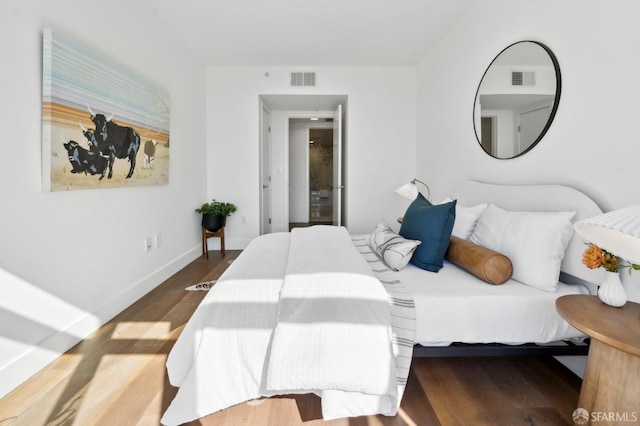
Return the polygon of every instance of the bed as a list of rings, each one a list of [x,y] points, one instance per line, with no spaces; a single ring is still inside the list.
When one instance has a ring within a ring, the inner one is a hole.
[[[478,284],[465,278],[466,273],[445,260],[445,267],[430,280],[428,292],[420,287],[420,270],[411,265],[399,272],[400,279],[413,294],[417,308],[416,345],[413,356],[548,355],[571,355],[586,354],[588,348],[583,341],[585,336],[560,318],[555,309],[555,299],[566,294],[596,294],[597,286],[604,279],[602,270],[591,270],[582,265],[581,258],[586,245],[579,235],[572,233],[562,260],[557,291],[552,293],[538,290],[511,278],[498,288]],[[497,185],[465,180],[457,185],[450,197],[458,200],[459,205],[474,206],[483,203],[493,203],[507,210],[541,212],[575,211],[572,222],[601,214],[601,210],[594,201],[580,191],[562,185]],[[457,282],[455,289],[450,286],[451,282]],[[438,327],[426,326],[435,323]]]
[[[180,389],[161,420],[164,425],[181,424],[248,400],[280,394],[315,393],[321,397],[323,418],[328,419],[375,414],[393,415],[397,412],[404,390],[412,356],[452,354],[451,349],[470,344],[485,347],[544,347],[555,341],[578,341],[585,337],[555,313],[555,298],[565,294],[581,294],[593,291],[593,284],[601,281],[599,274],[580,265],[584,243],[571,230],[562,254],[560,282],[555,277],[552,289],[539,289],[510,278],[500,286],[485,283],[447,260],[435,274],[410,264],[396,272],[372,248],[370,235],[351,235],[342,227],[318,226],[285,233],[268,234],[256,238],[229,267],[206,296],[182,332],[166,362],[170,383]],[[570,212],[573,221],[601,214],[600,208],[585,195],[568,187],[554,185],[504,186],[467,181],[459,184],[451,195],[462,223],[465,209],[482,204],[511,211],[544,212]],[[487,228],[478,221],[479,230]]]

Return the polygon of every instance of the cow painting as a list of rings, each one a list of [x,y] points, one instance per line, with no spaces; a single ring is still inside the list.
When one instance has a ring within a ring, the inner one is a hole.
[[[99,174],[101,175],[100,180],[104,177],[108,164],[108,158],[104,157],[98,153],[96,153],[81,146],[75,141],[71,140],[71,141],[63,143],[63,145],[67,151],[69,160],[72,166],[71,174],[72,173],[76,174],[81,173],[94,175]]]
[[[144,150],[144,163],[143,168],[151,168],[156,154],[156,149],[157,141],[153,140],[145,141]]]
[[[108,179],[112,178],[112,169],[115,158],[123,159],[127,158],[130,163],[130,168],[126,178],[131,178],[135,169],[137,153],[140,147],[140,137],[137,131],[130,127],[121,126],[112,121],[113,114],[108,118],[101,114],[94,114],[89,107],[91,115],[90,119],[95,124],[95,130],[93,134],[97,146],[92,147],[92,151],[107,156],[109,161],[108,168],[109,168]]]

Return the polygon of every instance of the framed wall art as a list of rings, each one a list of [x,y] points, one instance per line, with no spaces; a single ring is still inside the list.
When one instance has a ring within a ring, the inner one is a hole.
[[[63,191],[67,190],[167,184],[169,180],[169,142],[170,110],[169,95],[158,86],[105,57],[98,52],[50,29],[44,29],[43,34],[43,97],[42,102],[43,146],[43,190],[48,191]]]

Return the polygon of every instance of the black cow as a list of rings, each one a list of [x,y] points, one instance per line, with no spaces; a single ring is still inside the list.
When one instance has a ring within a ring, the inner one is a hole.
[[[86,129],[80,120],[80,126],[85,137],[87,139],[91,154],[92,153],[100,156],[103,158],[109,163],[108,158],[110,157],[106,157],[101,154],[99,148],[99,143],[96,137],[94,129]],[[104,176],[104,171],[99,179],[102,180]]]
[[[111,120],[113,116],[107,118],[102,114],[94,114],[89,107],[91,115],[91,119],[95,126],[95,130],[93,135],[98,146],[91,149],[94,151],[109,157],[109,169],[108,178],[112,178],[112,168],[116,157],[121,159],[128,158],[130,163],[130,168],[126,178],[130,178],[133,174],[136,163],[136,156],[140,146],[140,137],[137,131],[130,127],[120,126]]]
[[[80,126],[83,133],[88,142],[89,146],[92,151],[98,151],[99,144],[95,134],[95,130],[91,129],[88,129],[84,127],[81,121],[80,122]]]
[[[145,141],[144,150],[144,164],[143,168],[151,168],[153,162],[155,158],[157,141],[153,140]]]
[[[63,144],[68,153],[68,157],[72,167],[71,173],[82,173],[94,175],[99,174],[101,175],[100,180],[104,177],[108,164],[108,159],[98,153],[88,150],[72,140]]]

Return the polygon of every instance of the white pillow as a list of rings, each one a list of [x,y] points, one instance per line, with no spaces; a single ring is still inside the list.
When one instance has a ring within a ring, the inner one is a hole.
[[[458,203],[456,203],[456,215],[452,233],[454,235],[461,239],[468,240],[475,227],[479,217],[486,208],[488,204],[484,203],[469,207],[462,206]],[[452,198],[446,198],[438,204],[443,204],[447,202],[451,202]]]
[[[557,291],[561,264],[567,246],[573,235],[571,219],[575,216],[576,212],[541,212],[507,211],[491,203],[481,215],[469,240],[476,244],[481,245],[503,254],[511,260],[513,265],[513,279],[536,288],[552,293]]]
[[[409,240],[395,233],[384,223],[380,223],[369,237],[369,245],[385,263],[390,268],[395,271],[399,271],[407,265],[411,258],[416,248],[422,242],[415,240]]]

